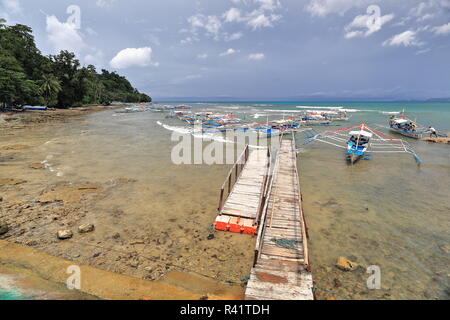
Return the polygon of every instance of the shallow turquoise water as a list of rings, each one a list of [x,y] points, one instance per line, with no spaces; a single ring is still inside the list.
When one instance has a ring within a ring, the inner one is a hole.
[[[32,298],[30,297],[24,296],[19,292],[12,291],[8,290],[0,289],[0,300],[24,300]]]

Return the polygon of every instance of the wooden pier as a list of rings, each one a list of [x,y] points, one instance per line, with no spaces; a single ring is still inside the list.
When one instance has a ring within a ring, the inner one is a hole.
[[[247,300],[313,300],[313,283],[309,265],[307,242],[307,230],[302,208],[302,202],[297,167],[297,155],[294,140],[283,140],[275,162],[272,178],[267,189],[268,197],[263,209],[256,243],[254,263],[247,286],[245,295]]]
[[[258,149],[250,152],[247,145],[241,156],[231,170],[221,189],[218,211],[219,214],[215,222],[215,228],[219,230],[250,234],[256,234],[259,219],[261,215],[261,209],[263,205],[265,190],[267,186],[268,177],[268,173],[270,166],[270,152],[266,149]]]
[[[248,145],[230,172],[221,189],[219,205],[218,210],[219,214],[215,222],[215,228],[219,230],[252,234],[257,234],[254,263],[250,275],[245,294],[245,298],[249,300],[313,300],[313,282],[309,264],[307,241],[307,229],[302,207],[302,201],[297,166],[297,153],[295,147],[295,134],[292,139],[286,140],[280,139],[280,148],[274,160],[268,150],[255,150],[250,153]]]

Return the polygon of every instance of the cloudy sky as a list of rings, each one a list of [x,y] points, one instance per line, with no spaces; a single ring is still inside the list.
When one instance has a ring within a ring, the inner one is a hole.
[[[179,97],[293,100],[338,98],[361,99],[420,99],[434,97],[450,97],[450,0],[196,0],[0,0],[0,17],[6,18],[9,24],[22,23],[32,26],[39,47],[44,54],[52,54],[64,49],[74,51],[82,63],[117,71],[129,78],[134,86],[158,99],[171,99]]]

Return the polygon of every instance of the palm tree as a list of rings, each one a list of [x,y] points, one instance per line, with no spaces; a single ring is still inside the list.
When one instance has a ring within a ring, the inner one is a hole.
[[[42,79],[40,82],[40,88],[43,93],[44,94],[47,105],[51,103],[51,98],[56,96],[62,89],[61,85],[61,81],[51,74],[47,75],[43,75]]]
[[[104,84],[100,81],[95,81],[93,87],[94,85],[94,95],[95,103],[101,103],[101,98],[105,89],[105,88]]]

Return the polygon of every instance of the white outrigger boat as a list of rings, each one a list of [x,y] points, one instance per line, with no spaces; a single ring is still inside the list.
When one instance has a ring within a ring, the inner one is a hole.
[[[335,110],[305,110],[304,115],[311,117],[312,117],[317,120],[332,121],[348,121],[350,118],[349,114],[344,110],[337,109]]]
[[[423,163],[412,148],[404,141],[400,139],[394,139],[368,127],[364,122],[361,125],[357,126],[318,133],[314,130],[312,135],[306,136],[310,139],[303,144],[305,145],[317,141],[341,148],[346,149],[346,160],[353,165],[361,159],[367,160],[371,158],[371,154],[376,153],[382,154],[405,153],[411,154],[415,159],[419,165]]]
[[[390,131],[392,131],[411,138],[418,139],[423,138],[427,130],[423,127],[419,125],[414,121],[404,116],[404,115],[397,116],[399,117],[391,116],[388,121]]]
[[[353,164],[359,160],[366,154],[369,144],[370,140],[373,136],[373,134],[369,132],[362,129],[355,131],[350,131],[349,134],[350,137],[347,143],[347,161]]]

